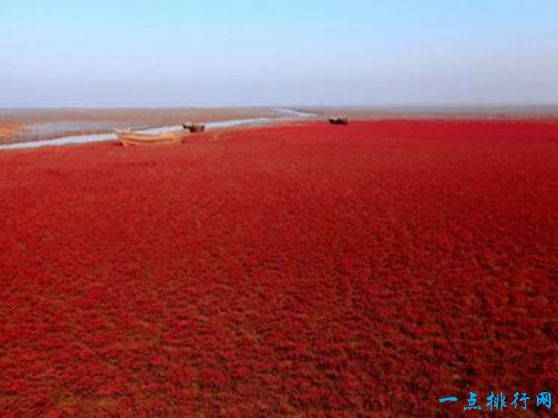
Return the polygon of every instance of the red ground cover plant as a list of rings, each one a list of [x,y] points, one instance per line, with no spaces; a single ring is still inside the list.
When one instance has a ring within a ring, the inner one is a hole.
[[[558,286],[558,122],[524,121],[396,121],[356,122],[344,128],[320,123],[254,129],[195,137],[183,146],[132,149],[110,144],[0,153],[0,417],[184,416],[460,416],[469,391],[476,391],[482,404],[491,390],[505,393],[551,391],[558,395]],[[438,397],[459,396],[460,404],[439,405]],[[538,414],[532,402],[522,416]]]

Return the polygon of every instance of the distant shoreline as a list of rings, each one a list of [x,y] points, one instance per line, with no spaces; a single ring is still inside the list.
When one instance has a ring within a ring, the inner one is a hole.
[[[118,129],[132,129],[146,133],[157,133],[178,131],[182,129],[184,123],[194,120],[193,117],[203,118],[204,114],[194,115],[192,111],[186,113],[168,115],[169,119],[161,118],[153,119],[153,111],[142,111],[127,120],[124,116],[131,116],[125,113],[119,118],[115,115],[119,112],[104,112],[104,118],[90,111],[86,113],[91,119],[85,120],[83,113],[67,115],[69,112],[55,111],[46,113],[48,121],[43,117],[40,123],[21,122],[25,119],[26,112],[16,113],[19,117],[3,123],[0,127],[0,140],[3,136],[8,142],[0,143],[0,151],[35,148],[47,146],[58,146],[87,143],[113,141],[117,139],[114,131]],[[205,116],[205,118],[195,121],[204,123],[206,130],[218,130],[292,122],[298,120],[314,120],[321,115],[287,108],[276,108],[262,115],[250,117],[239,113],[236,118],[217,120],[217,113]],[[78,117],[72,120],[71,116]]]
[[[558,115],[558,103],[556,104],[445,104],[436,105],[402,104],[354,105],[269,105],[255,106],[251,105],[223,106],[219,105],[213,106],[129,106],[67,105],[43,106],[39,105],[25,106],[0,106],[0,118],[8,114],[23,113],[76,112],[82,113],[99,112],[103,113],[112,112],[120,113],[152,111],[158,113],[176,112],[178,111],[210,114],[214,113],[231,112],[252,113],[272,112],[276,109],[280,108],[307,111],[316,110],[320,111],[343,110],[350,112],[360,111],[386,113],[409,113],[413,114],[432,113],[448,114],[463,113],[496,114],[500,113],[513,114],[553,114]]]
[[[383,105],[381,106],[327,106],[305,107],[304,109],[320,113],[343,113],[357,118],[368,119],[376,119],[388,117],[404,118],[411,117],[418,117],[435,118],[439,117],[448,118],[529,118],[533,117],[538,118],[554,118],[558,117],[558,105],[449,105],[429,106],[407,105]]]
[[[294,116],[298,111],[314,113],[313,119],[325,118],[329,115],[345,115],[355,120],[412,119],[558,119],[558,105],[478,105],[416,106],[386,105],[382,106],[313,106],[271,107],[210,107],[124,108],[69,107],[49,108],[0,108],[0,144],[11,144],[54,139],[66,136],[93,135],[111,132],[115,129],[142,129],[180,124],[187,121],[198,122],[209,122],[258,118],[274,118],[280,116],[281,112],[291,112]]]

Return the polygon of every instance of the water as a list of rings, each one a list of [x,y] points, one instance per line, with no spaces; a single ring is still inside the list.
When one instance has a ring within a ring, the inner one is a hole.
[[[303,112],[296,110],[283,108],[275,109],[278,114],[285,116],[237,119],[209,122],[205,124],[207,130],[213,130],[237,127],[242,126],[257,126],[283,122],[301,118],[308,118],[318,116],[313,113]],[[58,146],[88,143],[114,141],[118,139],[116,133],[104,133],[102,134],[94,134],[67,136],[53,139],[32,141],[12,144],[0,145],[0,151],[5,150],[30,149],[47,146]],[[166,133],[176,131],[182,129],[182,125],[173,125],[141,130],[137,132],[149,134]]]
[[[288,115],[299,117],[308,117],[317,116],[317,114],[300,111],[295,109],[282,108],[278,108],[274,111]]]

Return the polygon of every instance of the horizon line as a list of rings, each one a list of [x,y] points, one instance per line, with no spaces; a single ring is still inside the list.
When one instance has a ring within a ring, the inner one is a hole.
[[[368,104],[363,103],[347,104],[321,104],[317,105],[307,104],[222,104],[206,105],[184,104],[159,104],[145,105],[123,104],[46,104],[12,105],[0,105],[0,110],[37,109],[172,109],[187,108],[192,109],[243,108],[257,108],[262,109],[271,108],[351,108],[417,108],[432,109],[455,108],[485,109],[506,108],[549,108],[558,107],[558,102],[554,103],[540,102],[527,102],[523,103],[517,102],[466,102],[462,103],[390,103]]]

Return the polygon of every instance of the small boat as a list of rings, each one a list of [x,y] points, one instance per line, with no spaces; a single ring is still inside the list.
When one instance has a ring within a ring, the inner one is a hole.
[[[116,131],[117,136],[121,143],[126,146],[136,146],[180,143],[184,142],[189,133],[186,129],[181,131],[158,134],[148,134],[130,131]]]
[[[184,130],[185,129],[186,129],[193,133],[197,133],[204,132],[205,130],[205,126],[204,124],[188,122],[184,124],[182,124]]]
[[[341,125],[347,125],[349,122],[349,117],[345,116],[331,116],[333,117],[329,117],[329,122],[330,124]]]

